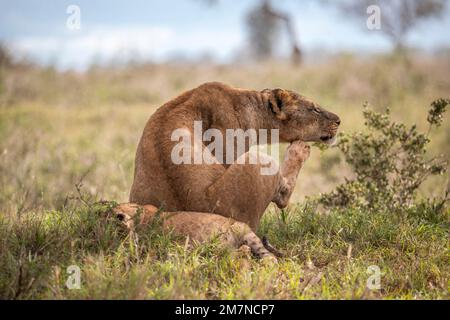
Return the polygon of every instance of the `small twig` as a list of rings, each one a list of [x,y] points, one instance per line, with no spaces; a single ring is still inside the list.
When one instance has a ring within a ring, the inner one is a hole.
[[[17,212],[16,212],[18,216],[19,216],[30,207],[25,203],[27,202],[30,191],[30,189],[28,188],[26,189],[19,206],[18,207]]]
[[[82,192],[83,182],[84,180],[90,172],[92,168],[92,166],[91,166],[84,172],[77,183],[75,183],[75,188],[78,194],[78,197],[71,198],[74,199],[81,201],[85,206],[90,207],[91,204],[85,199],[85,197]]]
[[[23,279],[23,265],[21,257],[19,260],[19,273],[17,281],[17,289],[14,295],[14,300],[18,299],[18,298],[22,292],[22,288],[23,284],[22,285]]]
[[[350,260],[352,256],[352,244],[349,244],[349,246],[347,250],[347,259]]]

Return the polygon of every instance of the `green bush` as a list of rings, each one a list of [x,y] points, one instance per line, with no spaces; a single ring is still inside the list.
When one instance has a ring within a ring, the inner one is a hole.
[[[340,185],[332,192],[321,196],[320,202],[329,207],[337,206],[342,207],[362,207],[370,209],[386,209],[395,211],[404,208],[410,207],[414,202],[418,188],[429,176],[443,174],[446,170],[447,162],[442,156],[430,157],[427,153],[427,147],[430,142],[429,133],[432,128],[441,125],[444,113],[450,101],[446,99],[438,99],[431,104],[427,119],[430,128],[427,133],[420,133],[415,125],[409,127],[402,123],[398,123],[390,119],[389,108],[384,114],[373,111],[365,103],[363,113],[367,130],[349,134],[341,134],[338,146],[343,153],[346,161],[351,167],[355,174],[355,178]]]

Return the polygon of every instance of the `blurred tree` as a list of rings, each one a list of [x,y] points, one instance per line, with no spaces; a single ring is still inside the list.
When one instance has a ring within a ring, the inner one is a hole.
[[[247,14],[246,19],[248,35],[251,53],[256,59],[264,60],[273,57],[276,46],[280,43],[279,38],[282,33],[283,27],[287,35],[291,48],[291,58],[293,63],[297,65],[301,63],[302,57],[302,52],[300,48],[295,30],[294,24],[290,15],[274,8],[270,0],[262,0]],[[218,4],[219,0],[197,0],[210,6]]]
[[[294,64],[301,64],[301,51],[298,44],[294,26],[291,18],[288,14],[275,9],[269,0],[262,0],[258,5],[248,13],[246,22],[248,28],[250,48],[254,56],[259,59],[266,59],[272,57],[274,53],[276,45],[281,42],[277,40],[280,36],[282,28],[284,27],[292,49],[292,60]]]
[[[4,44],[0,43],[0,105],[2,105],[4,100],[4,96],[3,94],[5,91],[5,77],[4,73],[6,68],[10,67],[12,64],[12,57],[10,52],[6,46]]]
[[[324,1],[339,7],[346,14],[350,14],[359,19],[367,19],[367,10],[369,6],[376,5],[380,8],[381,14],[381,27],[380,31],[384,33],[392,42],[395,46],[397,50],[405,47],[405,39],[409,32],[417,26],[419,22],[429,19],[440,17],[444,10],[446,4],[445,0],[343,0],[341,1]]]
[[[6,67],[11,65],[12,64],[12,60],[10,51],[8,49],[4,44],[0,43],[0,68]]]
[[[218,0],[197,0],[204,3],[208,5],[214,5],[218,3],[220,1]]]

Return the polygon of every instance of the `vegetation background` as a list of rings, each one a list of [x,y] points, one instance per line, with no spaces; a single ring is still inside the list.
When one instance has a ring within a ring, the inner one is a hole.
[[[450,126],[445,114],[440,126],[429,131],[428,113],[432,101],[450,96],[450,53],[447,49],[432,53],[412,50],[395,38],[395,50],[385,53],[362,55],[347,53],[331,54],[321,62],[307,63],[298,43],[292,41],[293,53],[289,58],[266,56],[257,48],[256,63],[224,64],[209,61],[133,62],[101,66],[92,65],[87,71],[62,70],[17,58],[12,50],[2,45],[0,52],[0,297],[8,299],[54,298],[161,299],[331,299],[366,298],[447,299],[449,278],[448,255],[448,175],[441,170],[421,184],[411,202],[392,209],[387,202],[374,208],[367,203],[342,207],[321,205],[319,200],[343,183],[356,178],[358,169],[349,162],[341,148],[313,148],[311,157],[302,170],[291,206],[283,212],[270,206],[258,234],[267,234],[271,242],[285,253],[278,266],[267,266],[241,252],[231,252],[221,249],[214,243],[189,248],[169,234],[163,235],[154,225],[137,231],[137,237],[125,233],[118,224],[104,217],[109,205],[96,203],[101,199],[126,203],[133,176],[134,152],[146,121],[159,106],[184,91],[208,81],[221,81],[238,87],[258,89],[281,87],[301,92],[341,116],[343,133],[368,132],[363,115],[363,104],[368,101],[372,111],[382,112],[389,106],[391,120],[410,126],[414,125],[432,141],[426,145],[425,159],[440,154],[445,161],[450,156]],[[269,1],[262,1],[249,16],[248,21],[280,18],[280,14],[265,16],[267,8],[278,14]],[[78,265],[81,270],[81,288],[71,290],[66,287],[68,265]],[[377,265],[381,272],[381,288],[374,290],[367,288],[368,267]],[[387,156],[375,152],[374,157]]]

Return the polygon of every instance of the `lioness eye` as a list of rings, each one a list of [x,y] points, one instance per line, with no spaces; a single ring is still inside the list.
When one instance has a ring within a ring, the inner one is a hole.
[[[321,110],[315,107],[313,107],[312,111],[317,114],[320,114],[321,112]]]

